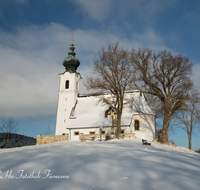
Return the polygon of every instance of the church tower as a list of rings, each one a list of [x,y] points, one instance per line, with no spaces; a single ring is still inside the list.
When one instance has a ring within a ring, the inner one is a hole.
[[[74,51],[75,48],[73,42],[73,37],[72,35],[71,44],[68,50],[70,50],[67,57],[65,58],[63,62],[63,66],[64,66],[66,71],[64,73],[60,74],[60,80],[58,98],[57,116],[56,121],[55,135],[63,135],[61,134],[66,133],[70,132],[65,128],[72,122],[73,114],[73,108],[75,107],[78,95],[80,94],[80,83],[81,75],[76,71],[79,65],[80,65],[80,61],[75,57],[76,53]]]

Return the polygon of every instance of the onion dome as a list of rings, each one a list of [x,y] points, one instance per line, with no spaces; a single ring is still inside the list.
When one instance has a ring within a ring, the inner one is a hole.
[[[63,66],[65,67],[66,71],[70,72],[71,73],[76,73],[76,71],[79,65],[80,65],[80,61],[75,57],[76,53],[74,51],[75,48],[73,42],[73,36],[72,34],[71,44],[69,48],[70,50],[68,54],[68,57],[65,58],[63,62]]]

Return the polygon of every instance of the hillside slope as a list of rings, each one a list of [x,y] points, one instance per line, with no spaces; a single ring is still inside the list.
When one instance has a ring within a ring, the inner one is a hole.
[[[8,148],[12,148],[19,147],[23,146],[36,145],[36,139],[32,137],[24,136],[26,135],[16,134],[10,134],[8,144]],[[5,133],[0,133],[0,143],[0,147],[4,147],[6,144],[5,140],[2,138],[1,137],[3,136],[7,137]]]
[[[153,143],[152,146],[143,146],[140,139],[125,139],[103,142],[89,142],[83,143],[70,141],[51,144],[0,150],[0,171],[1,169],[0,179],[1,189],[4,190],[10,189],[31,190],[37,189],[38,190],[76,190],[80,189],[83,190],[96,189],[100,190],[104,189],[115,190],[121,189],[150,190],[198,190],[200,186],[200,155],[194,152],[188,153],[177,151],[174,148]]]

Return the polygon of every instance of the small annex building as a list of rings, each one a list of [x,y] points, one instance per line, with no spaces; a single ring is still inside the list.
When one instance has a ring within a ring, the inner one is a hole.
[[[79,134],[99,134],[100,125],[102,128],[102,134],[106,134],[111,132],[112,123],[112,119],[109,115],[111,110],[108,105],[103,104],[100,100],[103,96],[111,96],[110,94],[98,95],[80,95],[80,85],[81,75],[77,71],[78,66],[80,65],[80,61],[75,57],[74,46],[72,37],[72,42],[70,46],[68,56],[64,59],[63,64],[65,68],[65,72],[60,74],[60,81],[58,97],[58,102],[55,135],[69,134],[67,139],[79,141]],[[150,108],[147,103],[145,96],[141,92],[136,90],[126,92],[125,99],[133,100],[129,103],[124,105],[123,111],[121,119],[121,133],[135,134],[136,137],[151,140],[155,140],[155,115]]]

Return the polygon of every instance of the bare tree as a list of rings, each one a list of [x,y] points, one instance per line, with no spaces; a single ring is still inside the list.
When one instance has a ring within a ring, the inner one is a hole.
[[[51,130],[52,126],[48,124],[47,126],[43,131],[44,135],[50,135],[51,134]]]
[[[192,141],[191,143],[193,133],[195,128],[199,128],[200,130],[200,96],[197,90],[193,90],[191,93],[190,99],[182,110],[180,110],[176,115],[177,120],[183,124],[178,124],[178,127],[182,129],[187,132],[187,134],[189,142],[188,148],[191,149],[192,147]]]
[[[2,138],[6,143],[6,147],[7,149],[8,145],[10,134],[17,132],[19,129],[19,125],[18,127],[19,121],[14,119],[15,118],[10,117],[6,119],[4,117],[2,120],[0,126],[0,138]]]
[[[189,62],[189,59],[180,55],[174,56],[169,52],[163,51],[156,53],[151,50],[147,48],[143,48],[145,49],[132,50],[132,62],[136,72],[135,79],[135,84],[138,89],[145,93],[153,95],[157,98],[157,102],[159,106],[160,112],[163,116],[163,124],[161,132],[160,131],[161,142],[164,143],[168,142],[169,126],[171,120],[176,111],[182,108],[185,104],[189,97],[188,91],[192,88],[193,84],[190,78],[192,71],[192,66],[193,64]]]
[[[93,62],[93,73],[96,75],[93,77],[88,77],[85,84],[88,90],[96,90],[100,93],[110,93],[110,96],[102,96],[101,101],[106,104],[117,112],[117,137],[118,139],[121,132],[121,117],[125,100],[125,90],[133,89],[132,86],[134,77],[133,76],[133,72],[130,60],[130,52],[119,47],[118,43],[108,44],[107,50],[103,49],[99,52],[98,57],[95,58]]]

